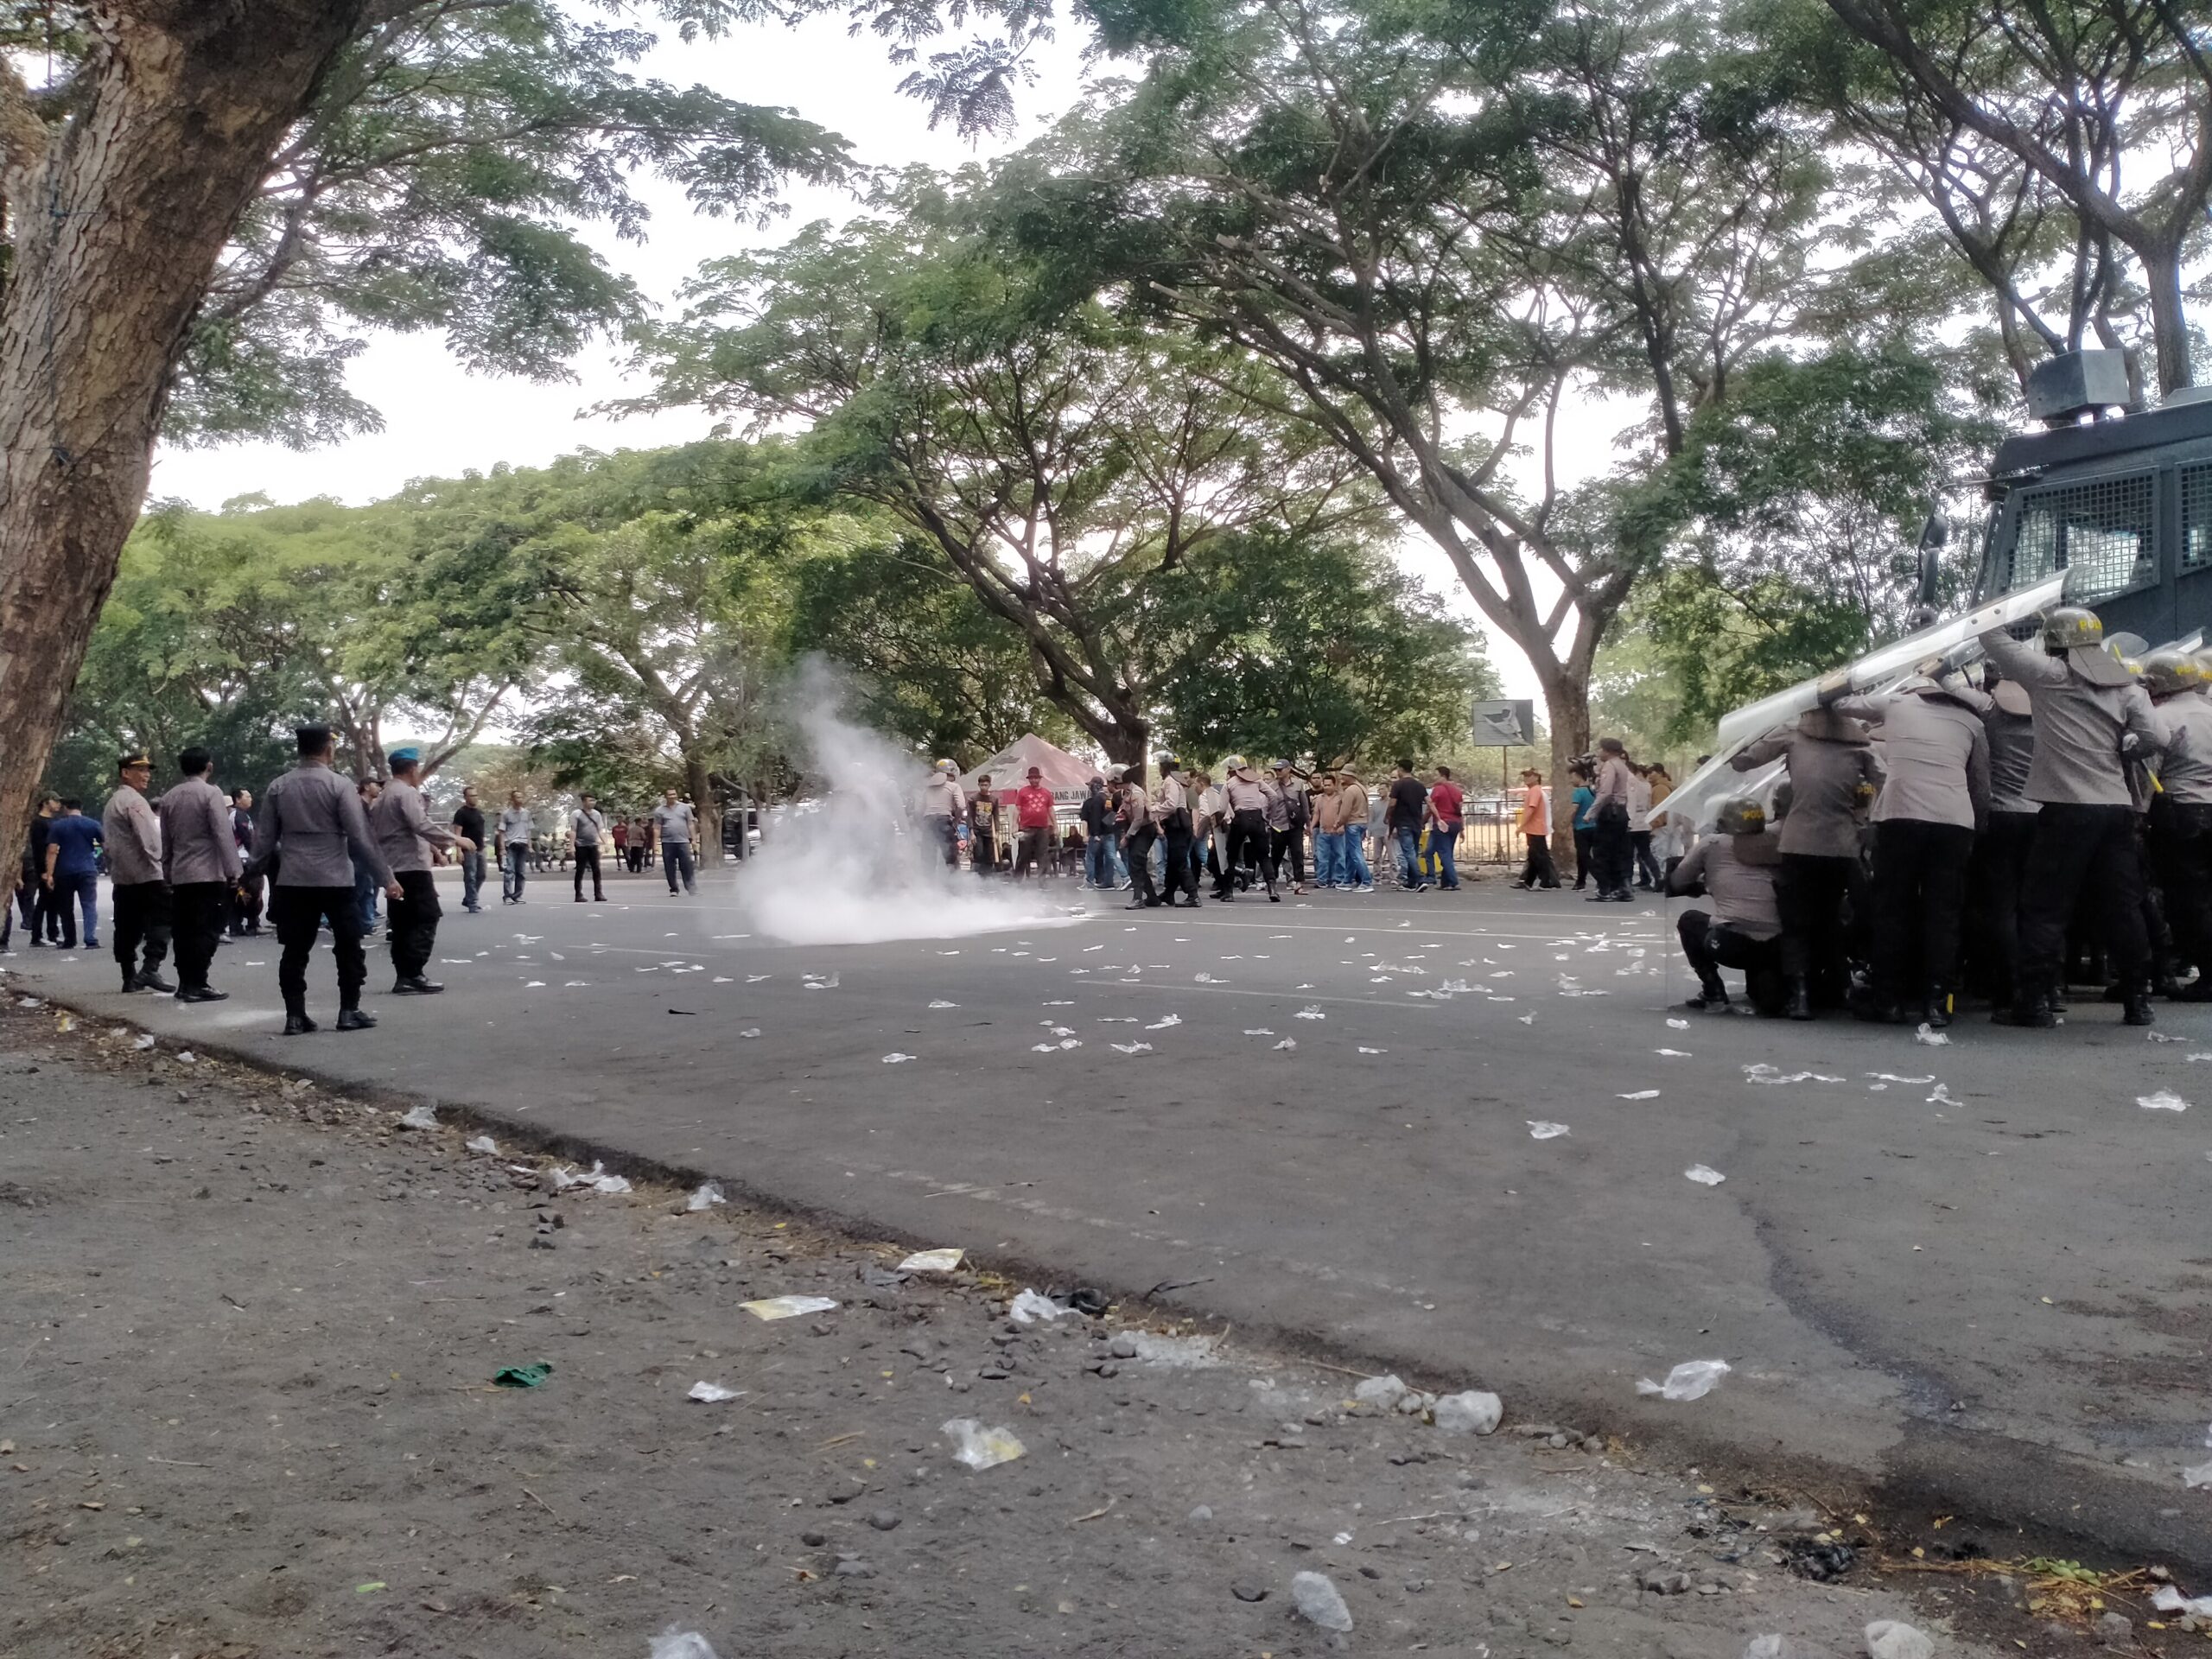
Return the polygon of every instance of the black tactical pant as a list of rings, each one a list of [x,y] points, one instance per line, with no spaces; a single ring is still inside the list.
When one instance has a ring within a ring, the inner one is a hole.
[[[2128,805],[2046,803],[2041,809],[2025,866],[2019,914],[2020,964],[2015,997],[2056,993],[2063,988],[2067,929],[2079,901],[2090,925],[2101,930],[2115,978],[2126,985],[2142,982],[2148,970],[2149,945],[2142,912],[2141,864],[2136,842],[2133,809]]]
[[[1279,830],[1270,829],[1268,832],[1268,855],[1272,878],[1276,882],[1281,882],[1283,865],[1287,855],[1294,885],[1303,887],[1306,880],[1305,855],[1305,830],[1302,826]]]
[[[1954,983],[1969,860],[1974,838],[1972,828],[1910,819],[1891,819],[1876,825],[1871,905],[1872,914],[1872,980],[1877,996],[1889,1001]]]
[[[594,900],[604,901],[601,862],[601,849],[597,843],[578,843],[575,850],[575,893],[577,898],[582,899],[586,870],[589,870]]]
[[[1795,854],[1783,855],[1776,891],[1783,928],[1782,957],[1783,970],[1789,977],[1808,979],[1815,994],[1831,1001],[1840,999],[1848,978],[1847,947],[1841,918],[1843,904],[1860,882],[1861,866],[1857,858]]]
[[[112,950],[125,978],[156,972],[168,956],[172,934],[172,898],[168,882],[160,880],[114,886],[113,893],[114,911]],[[143,967],[137,965],[143,944]]]
[[[1233,894],[1236,870],[1240,866],[1262,864],[1267,852],[1268,834],[1262,811],[1249,808],[1234,813],[1229,829],[1225,865],[1217,883],[1216,893],[1217,897]],[[1273,877],[1267,877],[1268,889],[1273,891]]]
[[[1755,939],[1728,925],[1714,923],[1707,911],[1692,908],[1677,918],[1678,938],[1702,988],[1709,992],[1722,988],[1719,970],[1722,966],[1738,968],[1745,972],[1747,995],[1760,1013],[1778,1014],[1784,1003],[1780,942],[1777,939]]]
[[[2171,931],[2175,955],[2192,965],[2212,984],[2212,804],[2177,803],[2161,796],[2151,814],[2151,844],[2158,877],[2164,892],[2167,923]]]
[[[306,965],[316,944],[319,926],[327,921],[331,930],[341,1008],[358,1007],[365,972],[361,924],[354,888],[350,886],[327,887],[274,887],[270,906],[281,948],[277,981],[289,1014],[305,1012]]]
[[[230,883],[221,881],[181,883],[172,889],[175,954],[180,989],[205,988],[232,899]]]
[[[1993,811],[1973,857],[1973,963],[1978,984],[1999,1005],[2014,1001],[2019,957],[2019,907],[2029,851],[2034,840],[2038,815],[2031,812]]]
[[[1192,837],[1186,813],[1179,813],[1164,831],[1165,854],[1165,901],[1173,905],[1179,892],[1186,894],[1190,903],[1197,903],[1197,882],[1192,863]]]
[[[1155,906],[1162,901],[1153,880],[1150,864],[1150,853],[1158,838],[1157,830],[1148,821],[1129,834],[1124,845],[1135,901],[1148,906]]]
[[[433,957],[437,927],[442,913],[432,873],[425,869],[397,872],[396,878],[404,890],[404,896],[388,906],[388,931],[391,958],[397,976],[403,980],[422,975]]]

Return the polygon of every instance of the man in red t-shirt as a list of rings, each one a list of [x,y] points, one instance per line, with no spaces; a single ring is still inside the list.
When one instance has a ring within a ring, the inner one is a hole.
[[[1041,873],[1050,866],[1054,817],[1053,792],[1043,785],[1039,767],[1029,767],[1025,785],[1017,793],[1015,802],[1020,836],[1014,874],[1017,880],[1026,875],[1034,864]]]
[[[1427,807],[1431,829],[1429,850],[1437,860],[1441,887],[1447,891],[1457,890],[1459,885],[1455,860],[1457,844],[1463,828],[1464,795],[1447,766],[1437,766],[1437,780],[1428,790]]]

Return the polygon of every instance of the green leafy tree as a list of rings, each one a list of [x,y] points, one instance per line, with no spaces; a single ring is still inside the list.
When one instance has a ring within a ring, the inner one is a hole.
[[[1466,731],[1471,699],[1496,694],[1495,675],[1481,654],[1481,639],[1448,616],[1440,602],[1382,555],[1347,541],[1261,534],[1222,538],[1196,556],[1160,592],[1148,615],[1149,632],[1168,642],[1170,655],[1158,682],[1164,724],[1179,747],[1194,753],[1312,756],[1324,765],[1365,763],[1405,753],[1425,755]]]
[[[1849,659],[1909,628],[1918,598],[1917,531],[1953,478],[1967,475],[1998,435],[1987,408],[1958,391],[1957,364],[1936,354],[1841,347],[1806,361],[1772,353],[1744,366],[1733,397],[1694,420],[1681,453],[1631,496],[1624,513],[1665,557],[1637,599],[1638,617],[1677,699],[1663,728],[1647,734],[1669,741],[1699,741],[1723,711]],[[1936,604],[1955,607],[1971,588],[1977,551],[1963,539],[1942,565]]]
[[[579,341],[636,315],[632,287],[589,251],[576,226],[594,219],[635,237],[646,217],[630,181],[641,169],[677,182],[698,209],[756,211],[782,176],[838,177],[848,164],[841,141],[785,112],[651,81],[634,70],[652,39],[637,21],[660,15],[689,34],[723,29],[744,11],[738,0],[601,0],[587,9],[549,0],[0,0],[0,185],[8,238],[0,290],[0,823],[19,822],[145,493],[154,442],[164,428],[188,442],[253,434],[315,442],[373,423],[372,411],[343,388],[342,366],[365,328],[435,329],[474,366],[551,375]],[[34,89],[22,74],[51,65],[51,79]]]
[[[1037,264],[1000,257],[959,223],[962,207],[932,180],[914,175],[877,200],[875,212],[839,229],[813,225],[781,250],[715,262],[693,286],[684,318],[635,334],[658,389],[631,407],[698,404],[753,424],[812,423],[800,453],[825,491],[878,507],[961,575],[985,611],[1014,628],[1028,653],[1038,692],[1117,761],[1141,761],[1152,728],[1158,653],[1141,635],[1150,592],[1216,537],[1262,527],[1311,534],[1371,517],[1370,499],[1350,485],[1351,465],[1308,423],[1281,419],[1261,394],[1247,361],[1084,302],[1063,306]]]
[[[2201,8],[2167,0],[1806,0],[1802,4],[1755,8],[1756,26],[1775,41],[1781,72],[1838,119],[1843,137],[1868,149],[1910,200],[1926,206],[1993,302],[2009,359],[2021,378],[2036,357],[2085,344],[2133,346],[2147,336],[2162,391],[2190,385],[2195,343],[2186,313],[2190,270],[2212,246],[2212,50]]]

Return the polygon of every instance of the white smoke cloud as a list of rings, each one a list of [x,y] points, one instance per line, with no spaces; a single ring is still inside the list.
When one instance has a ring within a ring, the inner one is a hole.
[[[1071,924],[1083,912],[1052,904],[1040,891],[944,868],[938,846],[910,819],[911,804],[925,781],[927,763],[845,716],[847,688],[834,671],[818,659],[809,659],[796,675],[789,695],[789,718],[798,731],[816,794],[815,810],[788,812],[766,832],[763,845],[740,877],[738,897],[756,933],[797,944],[869,944],[906,939],[962,938],[993,931]]]

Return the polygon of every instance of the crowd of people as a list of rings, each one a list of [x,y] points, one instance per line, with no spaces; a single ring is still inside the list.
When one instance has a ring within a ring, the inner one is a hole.
[[[920,791],[916,815],[947,867],[1016,879],[1078,872],[1088,889],[1132,893],[1128,909],[1197,905],[1202,884],[1222,903],[1255,888],[1278,902],[1285,887],[1299,896],[1315,889],[1374,893],[1368,849],[1405,890],[1459,889],[1458,849],[1466,824],[1465,793],[1446,765],[1424,783],[1410,758],[1400,760],[1393,777],[1372,792],[1356,772],[1274,759],[1263,771],[1236,753],[1222,760],[1220,779],[1161,753],[1147,785],[1141,768],[1112,767],[1091,776],[1072,816],[1064,814],[1037,766],[1009,796],[982,773],[972,791],[963,789],[954,761],[941,760]]]
[[[178,756],[178,778],[150,801],[151,759],[139,751],[118,757],[116,785],[95,820],[79,798],[48,793],[38,802],[22,854],[15,905],[0,904],[0,953],[10,950],[18,912],[30,947],[71,949],[99,947],[98,880],[104,871],[111,881],[110,940],[124,992],[173,994],[180,1002],[219,1002],[229,996],[209,982],[224,938],[258,937],[265,913],[277,936],[287,1035],[319,1028],[306,1006],[306,967],[319,938],[328,933],[337,969],[340,1031],[366,1028],[377,1022],[360,1005],[378,899],[385,899],[396,995],[437,995],[444,987],[427,976],[442,911],[433,871],[438,862],[458,861],[466,911],[480,913],[488,854],[500,872],[503,902],[523,904],[531,871],[574,864],[574,900],[605,900],[603,858],[636,875],[657,855],[671,893],[696,892],[698,814],[672,787],[648,813],[610,818],[585,791],[558,829],[542,830],[519,789],[492,821],[468,785],[447,823],[435,821],[421,793],[422,756],[416,747],[395,747],[385,757],[389,777],[347,780],[337,772],[332,728],[313,724],[296,729],[297,764],[270,784],[258,804],[248,788],[218,789],[210,751],[194,746]],[[173,950],[175,979],[164,975]]]

